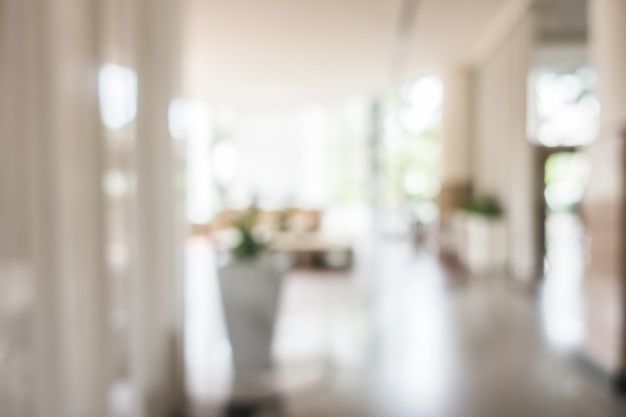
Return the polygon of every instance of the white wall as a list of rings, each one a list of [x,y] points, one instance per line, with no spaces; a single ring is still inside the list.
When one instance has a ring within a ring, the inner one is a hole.
[[[626,196],[624,192],[626,142],[626,25],[626,2],[622,0],[589,0],[591,59],[598,74],[601,121],[600,137],[589,147],[588,152],[592,165],[592,173],[586,194],[583,201],[583,212],[589,236],[589,250],[585,280],[586,330],[585,350],[593,360],[612,375],[620,374],[624,379],[626,374],[626,268],[623,257],[626,252],[626,240],[624,236],[624,220],[626,216]]]

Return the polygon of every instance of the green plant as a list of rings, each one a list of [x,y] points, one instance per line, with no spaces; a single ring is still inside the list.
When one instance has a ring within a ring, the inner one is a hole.
[[[252,205],[241,214],[241,216],[234,221],[234,225],[239,235],[239,242],[233,249],[233,254],[240,259],[250,259],[259,255],[264,248],[264,242],[254,234],[254,229],[257,223],[259,212],[258,208],[254,205]]]
[[[493,218],[497,218],[502,216],[504,211],[501,205],[497,199],[492,196],[487,195],[483,196],[475,197],[466,203],[461,205],[460,208],[465,211],[472,214],[479,215],[486,217]]]

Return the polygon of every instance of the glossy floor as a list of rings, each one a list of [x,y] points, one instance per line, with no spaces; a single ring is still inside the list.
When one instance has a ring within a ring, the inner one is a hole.
[[[277,366],[273,402],[254,415],[317,416],[469,416],[625,416],[626,407],[601,381],[579,366],[573,358],[580,335],[580,299],[578,289],[580,274],[558,262],[559,251],[554,250],[549,278],[541,296],[535,296],[514,285],[503,276],[470,276],[443,266],[432,252],[416,250],[403,242],[369,242],[359,249],[355,270],[348,274],[293,272],[285,280],[275,340],[274,354]],[[186,354],[191,414],[197,417],[224,415],[224,406],[228,402],[231,376],[229,343],[226,336],[211,252],[206,241],[195,240],[189,243],[188,260]]]

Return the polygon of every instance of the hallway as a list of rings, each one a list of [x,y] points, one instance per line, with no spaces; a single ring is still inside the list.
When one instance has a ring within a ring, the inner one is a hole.
[[[303,417],[445,417],[626,416],[626,27],[626,0],[92,0],[0,0],[0,321],[0,417],[241,417],[245,415]]]
[[[470,276],[444,267],[431,252],[410,248],[405,242],[369,242],[360,248],[357,265],[352,274],[296,272],[289,273],[284,286],[274,347],[276,370],[275,388],[267,396],[278,395],[286,416],[498,416],[513,415],[536,416],[622,416],[626,411],[626,404],[612,395],[609,388],[573,354],[575,348],[549,331],[554,328],[568,328],[577,314],[558,292],[546,290],[539,298],[522,289],[501,274],[490,276]],[[189,309],[186,334],[188,349],[186,353],[189,392],[194,417],[220,416],[228,398],[230,376],[229,349],[220,308],[218,283],[210,271],[210,251],[206,241],[199,239],[189,242],[187,252],[189,269],[187,291]],[[559,277],[551,276],[545,288],[551,288]],[[256,415],[276,415],[269,410]]]

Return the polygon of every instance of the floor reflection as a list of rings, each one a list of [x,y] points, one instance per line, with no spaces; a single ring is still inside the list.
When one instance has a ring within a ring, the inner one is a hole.
[[[188,242],[186,253],[186,266],[187,272],[185,290],[185,355],[187,386],[193,407],[201,409],[222,401],[227,397],[232,370],[230,364],[231,357],[229,344],[226,332],[215,266],[216,259],[207,239],[195,238]]]
[[[553,280],[548,280],[538,309],[532,297],[516,288],[504,277],[466,277],[459,281],[457,272],[446,269],[434,254],[415,250],[408,243],[363,241],[357,251],[357,263],[352,273],[291,272],[285,280],[274,343],[276,374],[274,390],[280,401],[280,410],[248,404],[229,404],[231,374],[229,346],[224,327],[213,257],[207,240],[195,239],[189,242],[188,251],[186,354],[191,410],[194,416],[250,415],[303,417],[322,416],[460,416],[603,416],[624,415],[625,409],[594,379],[577,365],[566,351],[554,348],[559,336],[553,330],[568,331],[569,323],[576,321],[575,302],[562,299],[566,295],[575,293],[578,276],[564,264],[554,271]]]
[[[372,294],[372,320],[375,324],[373,344],[377,349],[369,364],[373,369],[373,396],[382,400],[379,409],[396,412],[407,412],[413,415],[443,415],[451,402],[450,394],[454,391],[452,386],[457,376],[457,355],[454,342],[446,277],[440,265],[432,255],[416,253],[408,246],[396,243],[392,245],[386,244],[377,261],[379,267],[378,274],[373,277],[375,290]]]
[[[546,225],[547,239],[547,248],[545,272],[545,279],[541,299],[543,326],[549,341],[556,349],[571,350],[577,348],[583,340],[584,333],[584,318],[582,288],[582,282],[585,256],[584,251],[585,246],[583,225],[577,215],[565,212],[552,214],[548,217]]]

